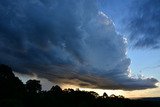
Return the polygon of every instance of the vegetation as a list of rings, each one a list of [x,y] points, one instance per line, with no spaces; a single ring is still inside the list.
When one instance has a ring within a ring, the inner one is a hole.
[[[24,85],[19,78],[14,75],[11,68],[5,65],[0,65],[0,107],[131,107],[150,106],[154,106],[152,107],[160,106],[160,102],[158,101],[150,101],[136,100],[132,100],[125,98],[122,96],[117,96],[113,95],[109,96],[105,93],[101,96],[99,96],[96,92],[90,91],[91,92],[76,90],[70,89],[66,89],[62,90],[58,85],[54,86],[48,91],[42,91],[40,81],[36,80],[28,80]]]

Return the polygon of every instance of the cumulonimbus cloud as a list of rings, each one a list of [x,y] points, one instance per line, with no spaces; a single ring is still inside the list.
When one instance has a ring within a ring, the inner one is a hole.
[[[113,22],[102,12],[99,11],[96,0],[22,0],[16,0],[13,2],[10,0],[6,0],[4,1],[0,1],[0,56],[0,62],[5,64],[12,65],[17,72],[29,74],[30,73],[34,73],[41,77],[46,78],[52,82],[61,84],[62,83],[77,85],[83,87],[91,88],[114,89],[119,89],[130,90],[151,88],[155,88],[158,80],[154,78],[146,78],[142,77],[136,78],[131,75],[131,70],[129,69],[130,61],[126,54],[126,49],[127,41],[123,36],[116,33]]]

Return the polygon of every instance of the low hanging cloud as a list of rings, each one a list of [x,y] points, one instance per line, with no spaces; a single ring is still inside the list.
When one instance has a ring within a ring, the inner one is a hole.
[[[113,22],[102,12],[98,9],[96,0],[22,0],[14,0],[14,2],[11,0],[0,1],[0,62],[1,63],[12,65],[14,68],[14,70],[20,73],[31,74],[35,74],[40,77],[45,78],[55,83],[62,84],[70,84],[88,88],[115,89],[131,90],[153,88],[157,87],[155,84],[159,81],[155,78],[137,77],[133,77],[129,68],[130,63],[130,59],[126,55],[126,49],[127,41],[123,36],[116,33]]]
[[[136,0],[132,3],[132,7],[130,11],[131,13],[129,20],[129,22],[127,28],[129,28],[130,39],[132,42],[135,48],[144,48],[159,49],[160,47],[160,29],[159,31],[160,25],[160,1],[158,0]]]

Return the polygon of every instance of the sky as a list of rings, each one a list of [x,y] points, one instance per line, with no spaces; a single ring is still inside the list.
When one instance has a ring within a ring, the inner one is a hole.
[[[115,93],[118,94],[122,94],[127,97],[155,97],[160,96],[159,92],[160,68],[160,20],[160,0],[81,0],[16,0],[13,2],[11,0],[0,1],[0,2],[0,63],[6,64],[12,67],[16,75],[20,77],[25,82],[28,78],[37,79],[41,79],[43,87],[43,89],[49,89],[53,85],[57,84],[64,88],[70,87],[75,88],[79,88],[83,90],[93,90],[101,94],[105,91],[109,94]]]

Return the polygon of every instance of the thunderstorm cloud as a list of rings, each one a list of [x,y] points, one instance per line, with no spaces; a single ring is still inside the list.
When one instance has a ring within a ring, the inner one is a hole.
[[[159,81],[155,78],[137,77],[132,76],[129,66],[131,62],[126,53],[127,40],[123,36],[116,33],[114,25],[111,19],[108,18],[104,13],[100,11],[98,7],[97,0],[14,0],[14,2],[11,0],[1,0],[0,3],[0,63],[11,65],[14,69],[17,72],[25,74],[31,74],[33,73],[40,77],[45,78],[55,83],[62,84],[62,83],[76,85],[82,87],[92,88],[111,89],[116,89],[131,90],[153,88],[157,87],[155,84]]]

